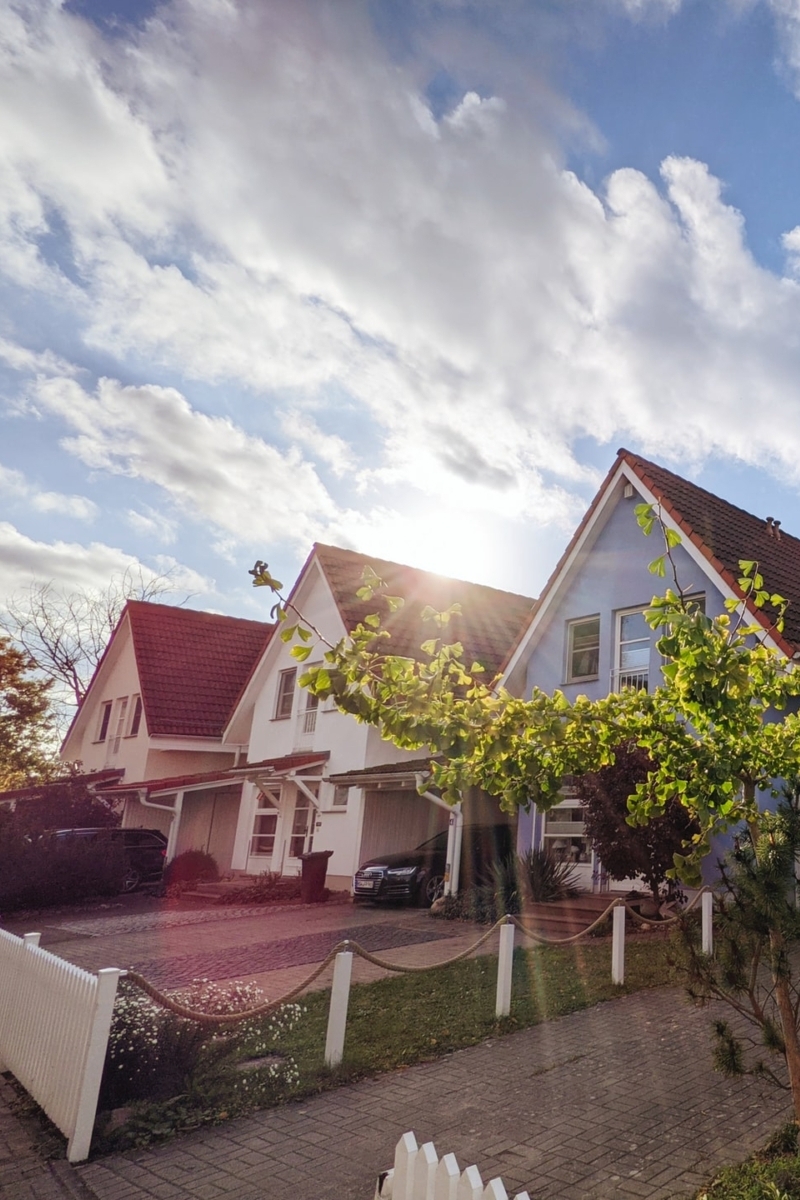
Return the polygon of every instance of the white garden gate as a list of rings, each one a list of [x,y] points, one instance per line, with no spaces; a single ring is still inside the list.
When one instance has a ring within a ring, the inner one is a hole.
[[[88,1157],[118,978],[124,972],[112,967],[93,975],[38,947],[39,934],[33,933],[21,938],[0,929],[0,1070],[10,1071],[68,1139],[67,1158],[73,1163]]]

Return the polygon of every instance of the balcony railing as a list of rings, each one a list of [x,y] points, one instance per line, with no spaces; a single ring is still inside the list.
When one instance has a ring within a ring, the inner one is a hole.
[[[611,672],[611,690],[617,692],[624,690],[649,690],[648,681],[649,673],[647,669],[641,670],[630,670],[618,669]]]

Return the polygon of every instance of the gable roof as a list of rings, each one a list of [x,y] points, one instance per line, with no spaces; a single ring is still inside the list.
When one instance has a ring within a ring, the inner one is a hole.
[[[767,629],[774,644],[789,658],[800,649],[800,539],[782,531],[770,530],[767,520],[756,516],[657,464],[621,447],[614,463],[583,517],[545,585],[528,623],[506,659],[504,670],[508,675],[518,662],[520,655],[549,600],[567,575],[574,557],[591,530],[613,488],[622,479],[634,477],[661,507],[665,516],[680,532],[686,550],[706,563],[710,574],[716,576],[724,593],[741,597],[739,560],[756,560],[769,590],[783,595],[790,603],[785,616],[785,628],[783,636],[772,628],[773,612],[769,609],[750,608],[751,616]]]
[[[484,585],[461,581],[352,551],[317,543],[314,552],[327,581],[346,629],[350,631],[370,613],[380,612],[384,626],[391,634],[390,653],[406,657],[418,657],[421,642],[436,635],[435,627],[421,621],[421,612],[428,604],[439,612],[458,602],[463,612],[452,617],[443,635],[447,642],[462,642],[467,666],[478,660],[492,677],[499,671],[512,646],[526,625],[535,603],[531,598]],[[377,594],[371,601],[360,601],[355,593],[363,586],[362,573],[366,566],[372,567],[388,587],[388,593],[402,597],[406,603],[397,612],[391,613],[383,598]]]
[[[240,692],[254,664],[261,656],[274,629],[272,624],[144,601],[129,600],[124,613],[129,619],[147,729],[150,735],[196,736],[219,738]]]
[[[800,539],[779,529],[777,533],[764,517],[758,517],[662,467],[625,449],[619,449],[618,458],[627,463],[677,524],[685,539],[692,542],[734,593],[739,594],[740,560],[756,560],[768,590],[779,593],[791,602],[786,611],[783,639],[773,632],[773,637],[790,656],[800,645]],[[753,609],[753,616],[769,627],[774,611]]]

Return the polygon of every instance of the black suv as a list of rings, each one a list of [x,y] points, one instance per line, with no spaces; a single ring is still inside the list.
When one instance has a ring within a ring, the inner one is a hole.
[[[76,838],[101,844],[123,845],[125,871],[122,882],[122,891],[127,892],[134,891],[143,884],[160,886],[162,880],[166,857],[167,837],[157,829],[93,827],[56,830],[53,835],[58,839]]]
[[[422,905],[429,905],[443,893],[448,833],[446,829],[412,850],[379,856],[364,863],[354,875],[353,894],[356,900],[410,900]],[[491,864],[509,858],[515,851],[515,831],[513,826],[503,825],[467,825],[463,826],[460,877],[460,889],[488,879]]]

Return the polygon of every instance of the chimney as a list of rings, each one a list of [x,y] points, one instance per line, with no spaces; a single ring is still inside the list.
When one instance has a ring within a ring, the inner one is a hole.
[[[781,534],[780,527],[781,523],[778,519],[773,521],[774,535],[777,541],[781,541]]]
[[[766,531],[769,537],[773,537],[773,521],[774,519],[770,516],[766,516]]]

